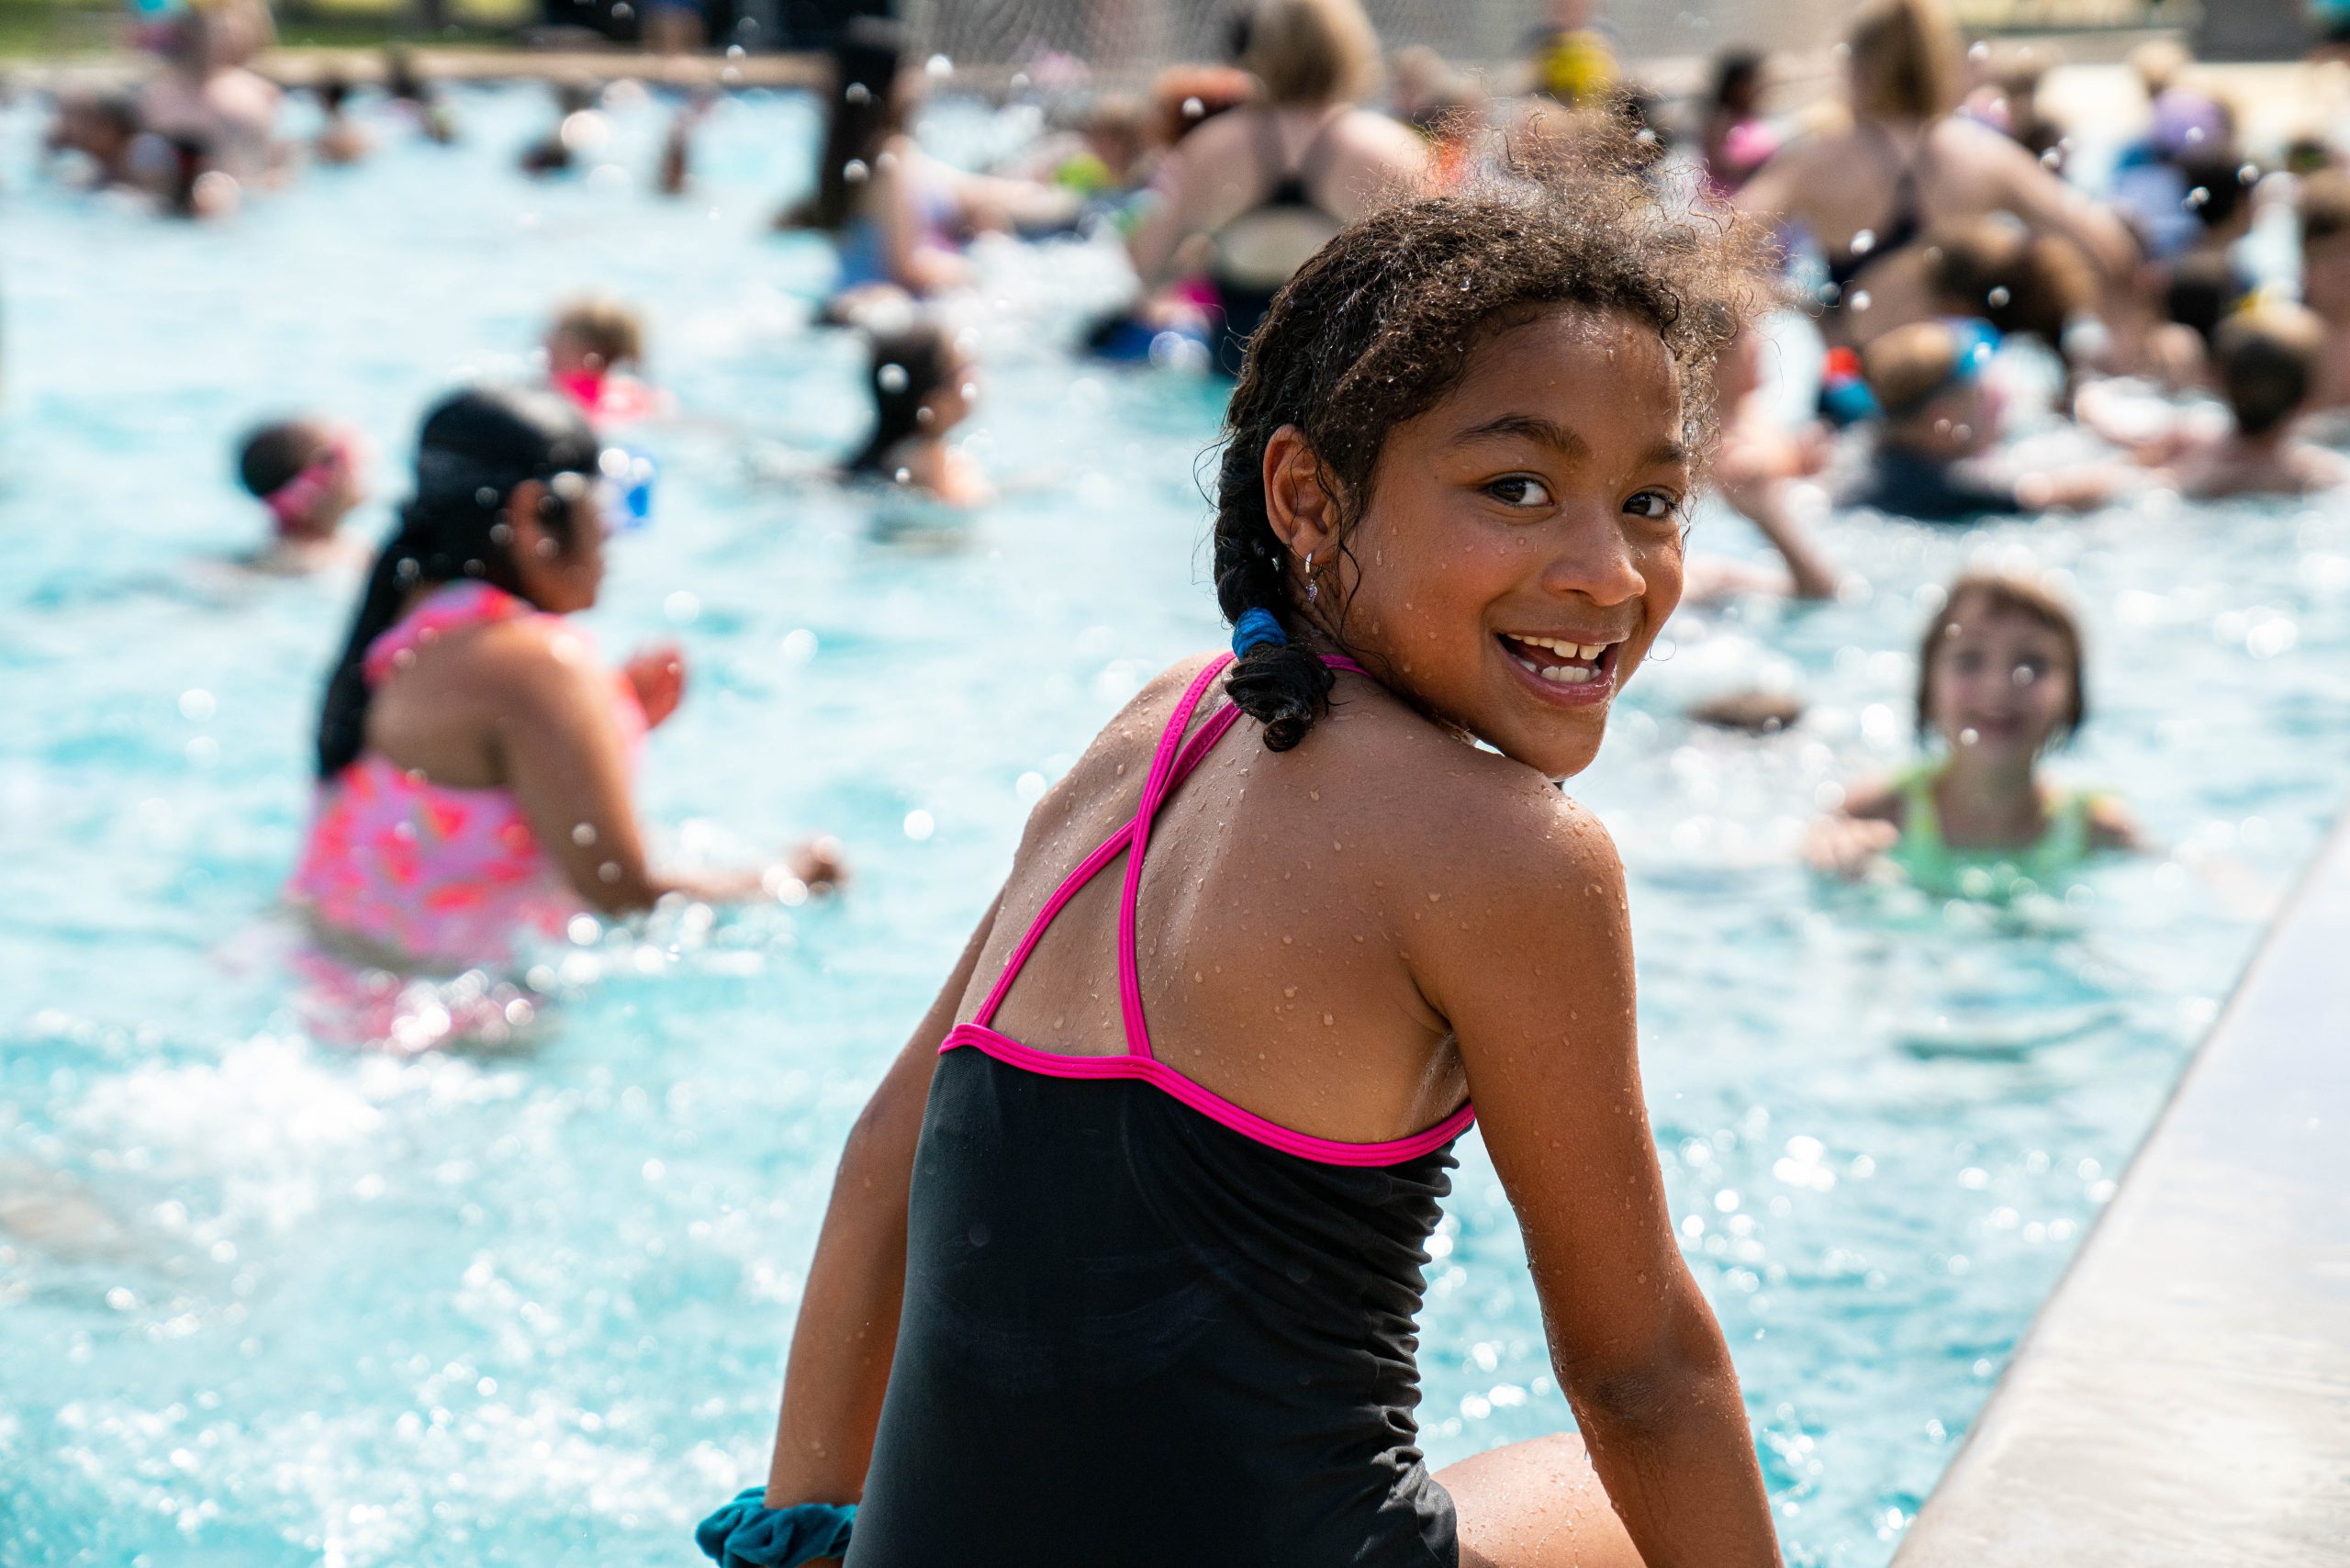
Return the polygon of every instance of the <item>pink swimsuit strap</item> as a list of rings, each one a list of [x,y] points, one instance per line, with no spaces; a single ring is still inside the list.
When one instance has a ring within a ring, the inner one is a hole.
[[[1184,737],[1202,700],[1232,661],[1228,654],[1216,658],[1196,677],[1176,705],[1158,744],[1135,815],[1092,851],[1050,895],[972,1021],[951,1029],[939,1050],[968,1045],[1021,1070],[1063,1078],[1140,1078],[1244,1137],[1317,1162],[1365,1167],[1393,1164],[1435,1151],[1459,1136],[1474,1121],[1473,1107],[1467,1103],[1434,1126],[1406,1138],[1372,1143],[1354,1143],[1313,1137],[1281,1126],[1225,1099],[1155,1058],[1140,998],[1136,918],[1141,873],[1155,815],[1166,800],[1242,715],[1231,703],[1218,710],[1187,743]],[[1117,1056],[1077,1056],[1035,1049],[991,1028],[991,1020],[1016,977],[1055,918],[1080,890],[1122,852],[1127,855],[1118,926],[1118,985],[1127,1050]],[[1331,667],[1367,673],[1350,658],[1324,655]]]
[[[487,582],[472,579],[444,585],[430,593],[412,610],[370,644],[363,658],[363,674],[369,687],[379,686],[404,655],[449,632],[543,613],[525,600]]]

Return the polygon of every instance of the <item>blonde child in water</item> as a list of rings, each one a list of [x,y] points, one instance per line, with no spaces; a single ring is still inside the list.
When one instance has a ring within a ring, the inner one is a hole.
[[[2038,584],[2010,577],[1970,574],[1953,584],[1919,647],[1917,721],[1920,740],[1938,745],[1940,754],[1849,792],[1840,811],[1814,826],[1807,857],[1822,872],[1855,879],[1888,864],[1926,891],[1944,896],[2003,896],[2031,887],[2061,887],[2094,851],[2137,847],[2138,832],[2120,804],[2107,794],[2056,786],[2042,776],[2043,753],[2076,734],[2087,714],[2083,637],[2071,610]]]
[[[1713,364],[1766,294],[1759,239],[1744,224],[1687,223],[1650,195],[1622,135],[1585,163],[1382,209],[1339,231],[1282,288],[1255,336],[1227,413],[1214,522],[1213,577],[1234,651],[1186,658],[1151,681],[1042,800],[957,965],[851,1132],[800,1301],[768,1478],[704,1522],[698,1541],[719,1562],[873,1568],[1192,1568],[1223,1562],[1298,1568],[1775,1568],[1772,1518],[1729,1350],[1678,1245],[1639,1081],[1624,871],[1604,831],[1558,787],[1594,760],[1615,699],[1681,597],[1684,520],[1710,430]],[[1579,1427],[1430,1470],[1416,1445],[1416,1327],[1428,1252],[1470,1101],[1521,1228],[1555,1371]]]

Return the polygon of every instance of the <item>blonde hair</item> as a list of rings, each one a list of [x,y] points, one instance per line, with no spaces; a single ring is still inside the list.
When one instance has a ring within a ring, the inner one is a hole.
[[[1949,112],[1957,103],[1962,55],[1957,29],[1941,0],[1870,0],[1856,15],[1847,35],[1856,110],[1863,115],[1930,119]]]
[[[1263,84],[1265,101],[1277,106],[1334,104],[1357,100],[1376,86],[1380,55],[1377,35],[1358,0],[1262,0],[1250,17],[1247,47],[1240,62]]]
[[[1940,321],[1909,323],[1881,335],[1862,352],[1863,376],[1887,419],[1898,420],[1912,417],[1931,402],[1949,383],[1957,367],[1961,346],[1955,334]]]
[[[643,355],[643,330],[640,315],[625,302],[613,296],[589,296],[568,301],[559,308],[553,324],[553,334],[570,337],[600,361],[606,370],[642,363]]]

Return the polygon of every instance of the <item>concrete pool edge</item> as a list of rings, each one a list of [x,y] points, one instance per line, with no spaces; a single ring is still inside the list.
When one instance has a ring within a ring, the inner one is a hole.
[[[2344,814],[2268,932],[2081,1249],[2033,1322],[1999,1383],[1894,1559],[1895,1568],[1998,1568],[2053,1563],[2137,1568],[2300,1568],[2350,1557],[2350,813]]]

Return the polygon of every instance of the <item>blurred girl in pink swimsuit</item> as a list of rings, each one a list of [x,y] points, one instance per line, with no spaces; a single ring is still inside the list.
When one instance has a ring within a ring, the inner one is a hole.
[[[790,899],[838,875],[822,845],[803,846],[789,866],[714,879],[657,874],[648,868],[630,787],[642,736],[676,711],[685,684],[679,650],[657,646],[609,671],[565,616],[594,605],[605,568],[597,442],[586,420],[556,393],[472,389],[447,398],[426,417],[418,453],[416,494],[375,562],[346,645],[328,686],[319,735],[319,800],[289,894],[336,944],[393,967],[464,968],[504,965],[525,933],[553,935],[585,910],[616,915],[647,908],[667,891],[711,901],[747,899],[770,890]]]

